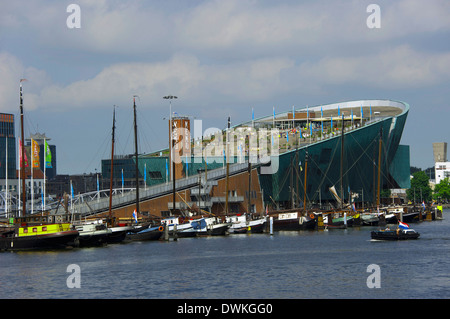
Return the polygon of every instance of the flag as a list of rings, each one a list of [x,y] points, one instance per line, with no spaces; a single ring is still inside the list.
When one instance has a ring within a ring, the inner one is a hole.
[[[425,210],[426,206],[424,202],[425,201],[423,201],[422,205]]]
[[[123,168],[121,171],[122,185],[122,189],[124,186],[124,181]]]
[[[340,108],[338,104],[338,116],[340,116]]]
[[[40,165],[39,164],[40,161],[39,156],[39,151],[40,151],[38,143],[35,140],[31,139],[32,147],[31,152],[32,150],[32,167],[35,168],[39,168]]]
[[[20,167],[22,167],[22,161],[23,163],[23,167],[29,167],[28,160],[28,159],[25,151],[24,154],[25,159],[22,159],[22,142],[23,141],[19,140],[19,155]]]
[[[399,224],[398,227],[402,229],[409,229],[409,225],[400,221],[399,220]]]
[[[136,209],[135,209],[132,215],[132,216],[135,220],[136,223],[138,223],[137,213]]]
[[[355,213],[356,211],[355,203],[352,203],[352,208]]]
[[[321,116],[323,119],[323,110],[321,106]]]
[[[97,191],[99,191],[99,177],[97,173]]]
[[[275,113],[275,107],[273,107],[273,116],[274,120],[276,116]]]
[[[71,190],[71,197],[73,200],[74,196],[74,192],[73,188],[72,181],[70,182]]]
[[[45,168],[52,168],[52,155],[48,144],[46,140],[44,140],[44,144],[45,162]]]
[[[166,181],[168,181],[169,172],[168,165],[168,161],[166,158]]]
[[[361,120],[363,117],[363,108],[361,105]]]

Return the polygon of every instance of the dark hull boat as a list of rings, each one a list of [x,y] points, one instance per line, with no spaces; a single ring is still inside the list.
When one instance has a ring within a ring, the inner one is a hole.
[[[256,233],[263,233],[266,226],[266,218],[251,219],[247,220],[246,214],[242,215],[232,216],[226,218],[227,222],[232,223],[228,230],[229,234],[235,234]]]
[[[125,240],[138,241],[159,240],[163,233],[164,229],[163,225],[158,227],[150,227],[140,231],[136,232],[128,232],[126,236]]]
[[[386,230],[372,231],[371,234],[371,238],[377,240],[403,240],[418,239],[420,235],[420,234],[412,229],[408,229],[406,230],[402,229],[399,229],[395,230]]]
[[[353,217],[351,216],[342,217],[334,218],[333,219],[331,215],[329,215],[324,218],[324,226],[329,229],[345,229],[345,228],[353,226]]]
[[[98,224],[93,223],[89,224],[84,224],[75,226],[79,233],[79,239],[80,247],[102,246],[107,243],[107,238],[111,231],[103,224]]]
[[[214,217],[209,217],[207,218],[202,218],[190,221],[191,224],[196,233],[197,236],[219,236],[228,234],[228,230],[232,223],[224,223],[220,221]]]
[[[273,231],[288,230],[292,231],[305,230],[311,230],[315,229],[316,223],[316,219],[314,214],[310,214],[309,216],[301,216],[299,217],[297,212],[293,213],[280,213],[276,216],[274,216],[273,221]]]
[[[128,232],[134,228],[131,226],[118,226],[116,227],[112,227],[108,229],[111,231],[106,238],[106,240],[108,244],[112,244],[119,243],[125,240],[126,237]]]
[[[51,224],[47,225],[43,225],[19,227],[17,229],[2,233],[0,236],[0,250],[42,250],[63,249],[67,248],[78,247],[79,232],[70,228],[70,224]]]

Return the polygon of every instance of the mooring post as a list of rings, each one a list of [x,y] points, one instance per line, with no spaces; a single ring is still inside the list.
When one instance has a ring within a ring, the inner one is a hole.
[[[176,241],[177,241],[178,236],[177,233],[177,226],[178,225],[174,224],[173,233],[173,240]]]
[[[169,239],[169,227],[168,223],[165,223],[164,232],[164,238],[167,242]]]
[[[271,217],[269,218],[270,230],[270,235],[273,235],[273,217]]]

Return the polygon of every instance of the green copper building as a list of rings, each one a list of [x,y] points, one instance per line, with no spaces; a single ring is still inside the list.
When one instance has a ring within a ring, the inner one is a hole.
[[[282,208],[303,207],[303,202],[306,197],[307,207],[316,206],[335,199],[330,190],[334,185],[337,194],[347,202],[352,195],[355,206],[375,204],[379,180],[380,189],[410,188],[410,169],[409,146],[399,144],[409,110],[409,105],[403,102],[388,100],[358,100],[311,107],[297,108],[270,116],[257,119],[240,125],[252,125],[256,127],[277,127],[282,133],[279,142],[278,170],[270,174],[259,174],[260,183],[264,193],[264,201]]]

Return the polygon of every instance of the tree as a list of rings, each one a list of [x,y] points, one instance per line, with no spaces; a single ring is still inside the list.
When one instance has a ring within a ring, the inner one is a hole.
[[[429,179],[427,175],[424,171],[418,171],[413,174],[413,178],[411,180],[411,188],[407,190],[407,195],[410,200],[414,200],[418,203],[421,199],[424,201],[430,201],[432,196],[432,191],[429,185]]]
[[[450,180],[448,177],[440,181],[440,183],[435,186],[434,195],[433,197],[436,199],[444,200],[443,199],[449,200],[450,198]]]

